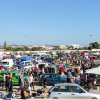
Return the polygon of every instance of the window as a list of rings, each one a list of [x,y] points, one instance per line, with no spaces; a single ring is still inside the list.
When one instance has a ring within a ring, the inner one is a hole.
[[[56,78],[60,78],[60,75],[59,74],[55,74],[54,77]]]
[[[58,87],[56,87],[51,91],[54,92],[60,92],[60,87],[56,86]]]
[[[1,62],[3,66],[4,65],[9,65],[9,62]]]
[[[50,75],[46,75],[45,74],[46,78],[50,78]]]
[[[96,75],[96,78],[99,79],[100,79],[100,75]]]
[[[53,90],[53,92],[71,92],[70,87],[66,86],[57,86],[59,87],[55,87]]]
[[[60,92],[68,92],[67,89],[67,87],[65,86],[60,86]]]
[[[17,75],[14,73],[12,73],[12,76],[15,77]]]
[[[86,92],[79,87],[77,86],[71,86],[70,89],[71,87],[71,92],[78,93],[84,93]]]
[[[25,62],[25,65],[30,65],[30,62]]]

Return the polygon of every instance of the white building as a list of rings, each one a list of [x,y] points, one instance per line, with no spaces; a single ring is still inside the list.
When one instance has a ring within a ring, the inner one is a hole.
[[[72,44],[69,46],[73,46],[74,50],[76,48],[80,48],[80,45],[78,44]]]

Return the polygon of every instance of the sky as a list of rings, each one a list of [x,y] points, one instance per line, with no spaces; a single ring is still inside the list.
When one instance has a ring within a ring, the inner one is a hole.
[[[53,45],[72,44],[88,45],[89,43],[94,42],[96,41],[100,43],[100,0],[0,0],[0,44],[4,45],[3,44],[5,40],[6,40],[8,44],[15,44],[34,45],[44,45],[42,44]]]

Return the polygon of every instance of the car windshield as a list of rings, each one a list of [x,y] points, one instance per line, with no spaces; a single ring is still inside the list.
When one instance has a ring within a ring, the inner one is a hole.
[[[25,62],[25,65],[30,65],[32,63],[28,62]]]
[[[79,87],[77,86],[71,86],[69,87],[71,91],[71,92],[78,93],[85,93],[85,91]]]
[[[9,62],[1,62],[3,66],[4,65],[9,65]]]

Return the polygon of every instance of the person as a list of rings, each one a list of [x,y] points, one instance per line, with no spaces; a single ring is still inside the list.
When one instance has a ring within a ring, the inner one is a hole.
[[[71,77],[72,77],[72,73],[71,70],[68,70],[68,76]]]
[[[6,91],[8,91],[8,87],[9,79],[8,72],[6,75],[5,83]]]
[[[29,81],[28,79],[31,89],[33,86],[33,90],[34,88],[33,83],[34,79],[32,75],[33,74],[30,74],[29,79]]]
[[[21,99],[29,99],[30,97],[29,93],[27,92],[25,88],[22,88],[21,91]]]
[[[75,83],[80,85],[80,76],[78,75],[76,75],[75,79]]]
[[[65,68],[64,66],[61,66],[61,76],[63,77],[64,76]]]
[[[97,90],[96,81],[96,79],[94,79],[93,82],[93,89]]]
[[[12,78],[10,78],[8,84],[8,89],[9,93],[12,93],[13,91],[13,87]]]
[[[92,79],[89,75],[88,73],[87,80],[87,86],[88,90],[92,88]]]
[[[12,97],[12,93],[10,93],[6,96],[7,100],[12,100],[13,96]]]
[[[71,77],[69,76],[67,76],[67,83],[71,83]]]
[[[46,83],[47,81],[47,77],[45,75],[43,82],[43,87],[45,88]]]
[[[32,94],[32,90],[31,92],[32,89],[29,83],[28,86],[28,92],[30,97]]]
[[[49,96],[49,89],[47,88],[47,84],[45,84],[44,89],[43,87],[41,97],[46,98]]]
[[[3,79],[2,90],[5,86],[6,80],[6,76],[3,72]]]
[[[19,84],[21,90],[24,86],[24,80],[21,72],[21,75],[19,77]]]

